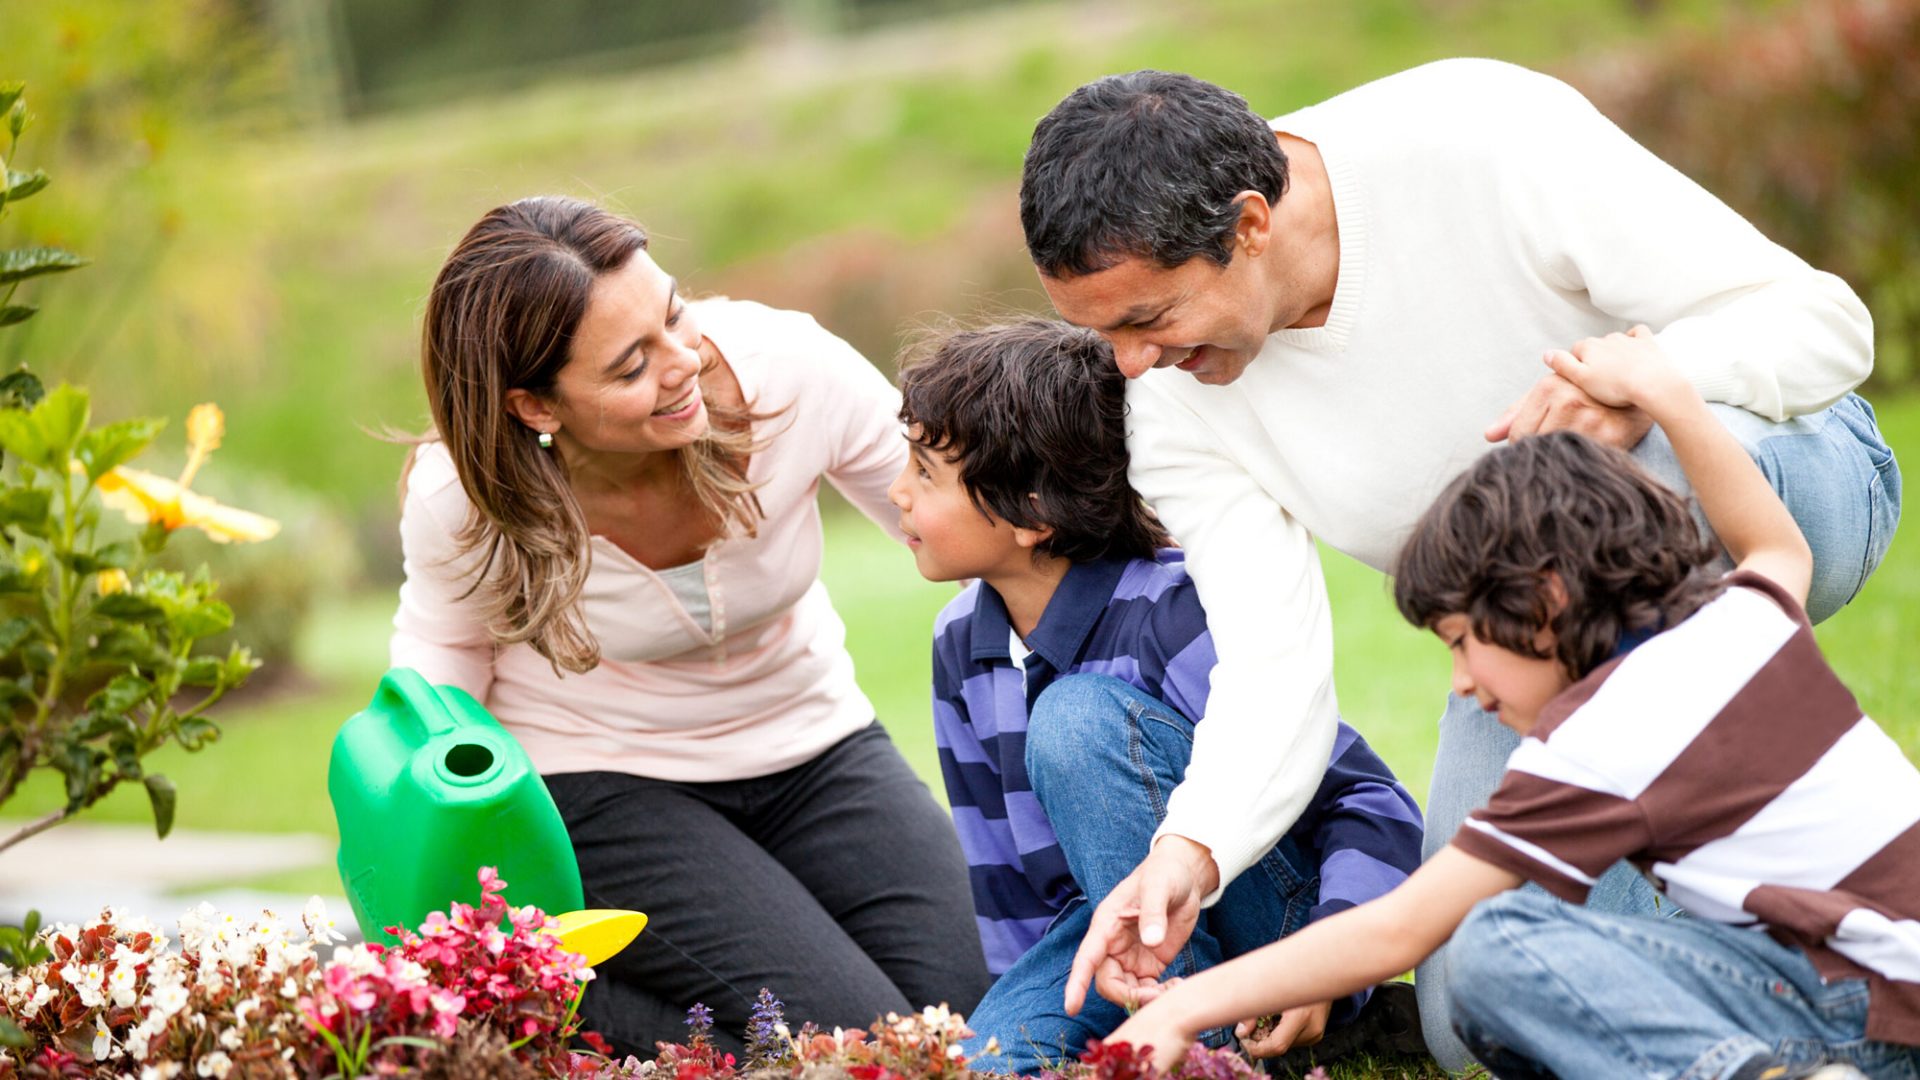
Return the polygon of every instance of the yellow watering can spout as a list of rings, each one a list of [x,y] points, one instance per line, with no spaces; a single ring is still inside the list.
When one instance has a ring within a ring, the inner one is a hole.
[[[613,909],[588,909],[567,912],[554,917],[559,925],[547,928],[544,932],[557,937],[564,948],[584,956],[589,966],[597,966],[624,950],[646,926],[649,916],[639,912]]]

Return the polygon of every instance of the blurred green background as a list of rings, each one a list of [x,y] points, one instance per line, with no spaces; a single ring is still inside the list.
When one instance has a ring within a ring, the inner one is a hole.
[[[196,548],[228,585],[244,639],[263,645],[271,663],[250,695],[219,711],[227,738],[200,755],[155,763],[179,782],[181,827],[332,832],[323,779],[332,731],[366,700],[381,670],[398,569],[396,480],[403,450],[380,435],[425,426],[415,355],[420,307],[434,271],[457,237],[488,207],[538,191],[595,197],[648,225],[657,258],[695,294],[723,293],[809,311],[888,371],[902,338],[940,313],[1046,308],[1023,253],[1013,197],[1031,124],[1072,87],[1101,74],[1147,66],[1187,70],[1242,92],[1261,113],[1278,114],[1403,67],[1450,55],[1490,55],[1551,71],[1582,89],[1629,131],[1814,263],[1846,276],[1875,311],[1880,361],[1870,392],[1896,449],[1920,461],[1920,215],[1912,195],[1920,149],[1920,0],[1559,0],[1358,0],[1339,4],[1242,0],[966,4],[931,0],[508,1],[504,0],[34,0],[0,5],[0,79],[23,78],[37,119],[16,167],[45,167],[55,184],[8,219],[3,243],[57,243],[92,257],[94,266],[22,290],[45,314],[0,338],[0,360],[91,386],[99,418],[164,414],[163,459],[192,403],[215,399],[228,411],[228,440],[197,487],[288,522],[283,537],[257,548]],[[861,679],[902,747],[931,780],[926,631],[950,588],[925,584],[871,525],[837,507],[829,522],[828,584],[848,622]],[[1330,554],[1342,708],[1422,796],[1445,684],[1445,654],[1396,620],[1377,574]],[[1904,536],[1864,597],[1821,630],[1838,668],[1913,756],[1920,747],[1920,542]],[[146,821],[145,799],[131,791],[91,811],[92,820]],[[329,870],[317,869],[258,884],[334,890]],[[4,810],[15,818],[55,805],[45,786]]]

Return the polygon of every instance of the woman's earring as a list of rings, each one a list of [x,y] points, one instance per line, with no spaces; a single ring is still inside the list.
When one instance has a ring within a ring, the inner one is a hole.
[[[544,449],[548,449],[552,448],[554,441],[552,433],[545,431],[538,432],[537,441],[539,446]]]

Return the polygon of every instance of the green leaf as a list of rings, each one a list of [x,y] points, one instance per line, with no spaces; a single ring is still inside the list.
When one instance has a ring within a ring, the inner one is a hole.
[[[96,615],[139,622],[155,622],[165,618],[165,611],[161,606],[139,595],[123,592],[100,598],[92,609]]]
[[[23,1051],[33,1048],[36,1040],[25,1032],[13,1021],[0,1015],[0,1046]]]
[[[7,172],[8,186],[5,197],[8,202],[23,200],[37,193],[48,185],[49,179],[44,170],[36,169],[31,173],[23,173],[9,169]]]
[[[112,569],[124,570],[130,567],[137,555],[137,549],[131,541],[118,541],[101,547],[91,552],[77,551],[62,557],[63,561],[76,573],[83,575],[97,574],[103,570]]]
[[[90,260],[60,248],[44,246],[0,251],[0,286],[46,274],[64,272],[88,265]]]
[[[34,407],[30,415],[45,448],[42,461],[50,469],[63,470],[87,427],[90,416],[90,406],[87,392],[68,383],[54,389]]]
[[[100,778],[101,755],[83,744],[75,742],[68,745],[64,754],[53,763],[64,774],[67,799],[66,810],[72,812],[85,807]]]
[[[9,563],[0,563],[0,594],[33,592],[37,587],[35,576],[28,573],[16,565]]]
[[[12,135],[16,140],[23,133],[27,126],[30,118],[27,112],[24,101],[16,100],[7,112],[7,124]]]
[[[43,489],[14,487],[0,490],[0,524],[13,525],[34,536],[46,537],[50,530],[51,492]]]
[[[0,708],[10,708],[17,705],[33,705],[37,700],[30,690],[11,679],[0,678]],[[11,769],[13,763],[9,758],[7,748],[0,747],[0,776],[6,776]]]
[[[20,409],[0,409],[0,450],[21,460],[36,465],[43,464],[47,456],[46,447],[27,411]]]
[[[144,782],[153,810],[158,838],[165,839],[173,825],[177,796],[177,791],[172,782],[163,775],[146,775]]]
[[[22,322],[36,314],[39,308],[35,305],[23,304],[21,305],[8,305],[0,306],[0,327],[11,325]]]
[[[86,742],[108,735],[127,735],[137,732],[133,722],[121,714],[90,709],[80,714],[71,730],[73,739]]]
[[[164,426],[166,421],[157,419],[136,419],[114,423],[86,433],[80,441],[75,454],[86,470],[90,481],[96,482],[111,469],[128,461],[146,449]]]
[[[45,392],[42,381],[24,366],[0,377],[0,408],[30,408],[44,398]]]
[[[23,81],[12,81],[0,82],[0,113],[7,112],[22,97],[25,85]]]
[[[109,741],[114,762],[117,764],[117,781],[130,781],[142,779],[143,772],[140,761],[140,753],[137,743],[138,734],[131,722],[126,722],[126,732],[118,734]]]
[[[176,640],[196,640],[226,631],[231,628],[233,621],[232,609],[226,603],[216,600],[208,600],[169,616],[169,625]]]
[[[0,624],[0,654],[9,653],[38,628],[32,620],[25,617],[15,617]],[[0,680],[0,685],[6,685],[5,680]]]
[[[168,654],[156,645],[150,632],[139,623],[120,623],[108,627],[92,635],[91,660],[120,666],[135,665],[150,668],[160,667],[170,660]]]
[[[106,687],[89,697],[86,704],[88,709],[113,716],[122,716],[149,698],[155,687],[151,681],[134,674],[121,674],[114,677]]]
[[[181,677],[182,684],[186,686],[203,687],[214,687],[220,684],[226,669],[221,659],[215,657],[203,656],[191,659],[184,667]]]
[[[182,747],[189,751],[197,751],[219,738],[220,730],[216,724],[202,717],[187,717],[180,720],[175,732],[175,737]]]

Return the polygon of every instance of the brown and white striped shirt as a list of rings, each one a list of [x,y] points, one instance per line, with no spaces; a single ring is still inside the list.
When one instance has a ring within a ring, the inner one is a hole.
[[[1767,932],[1806,951],[1824,978],[1866,977],[1870,984],[1868,1038],[1920,1046],[1920,774],[1826,665],[1800,606],[1774,583],[1752,572],[1734,572],[1727,590],[1680,624],[1598,669],[1547,705],[1535,729],[1515,751],[1490,804],[1470,817],[1452,841],[1463,851],[1531,879],[1567,901],[1582,902],[1596,878],[1618,859],[1628,858],[1693,915]]]

